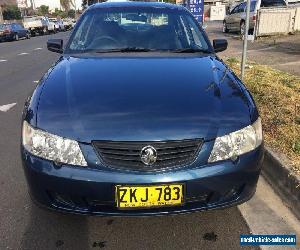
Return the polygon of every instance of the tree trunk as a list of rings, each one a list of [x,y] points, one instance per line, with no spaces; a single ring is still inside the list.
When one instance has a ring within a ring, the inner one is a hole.
[[[2,7],[0,4],[0,23],[3,23],[4,22],[3,17],[2,11]]]

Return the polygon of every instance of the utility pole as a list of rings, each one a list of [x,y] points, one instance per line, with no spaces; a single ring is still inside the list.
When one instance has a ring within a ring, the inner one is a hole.
[[[246,59],[247,55],[247,45],[248,39],[249,25],[250,7],[250,0],[247,0],[246,15],[246,19],[244,35],[243,48],[242,58],[241,67],[241,79],[243,80],[245,72]]]

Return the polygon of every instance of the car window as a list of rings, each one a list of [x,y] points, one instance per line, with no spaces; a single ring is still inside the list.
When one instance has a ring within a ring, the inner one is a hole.
[[[251,1],[250,8],[250,12],[254,12],[255,11],[256,1]]]
[[[149,50],[175,50],[189,48],[195,49],[208,50],[209,47],[202,31],[193,17],[187,11],[173,11],[168,9],[148,8],[140,8],[131,7],[122,9],[107,8],[107,9],[101,8],[90,11],[83,17],[79,25],[74,32],[66,49],[73,52],[98,51],[127,48],[141,48]]]
[[[237,13],[240,5],[237,6],[233,8],[235,9],[232,10],[230,14],[234,14]]]
[[[37,20],[37,18],[35,17],[24,17],[24,22],[29,22]]]
[[[246,7],[246,3],[243,3],[239,5],[238,12],[240,13],[244,12]]]
[[[267,7],[282,6],[286,6],[286,4],[284,0],[262,0],[261,3],[261,7]]]

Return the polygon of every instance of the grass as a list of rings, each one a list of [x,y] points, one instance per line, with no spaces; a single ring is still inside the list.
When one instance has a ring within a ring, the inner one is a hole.
[[[263,125],[265,144],[271,148],[277,153],[285,155],[291,165],[294,172],[300,175],[300,77],[295,76],[272,68],[268,66],[250,63],[250,67],[246,69],[244,83],[253,95],[259,110]],[[235,58],[228,58],[226,62],[238,76],[240,73],[240,62]]]

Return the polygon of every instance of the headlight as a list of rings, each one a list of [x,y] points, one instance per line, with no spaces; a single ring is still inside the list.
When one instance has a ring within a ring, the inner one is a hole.
[[[34,155],[45,159],[53,161],[57,163],[62,163],[66,164],[83,166],[87,166],[87,163],[82,153],[78,143],[76,141],[60,137],[46,132],[41,130],[32,128],[26,121],[24,121],[22,131],[22,143],[25,149]]]
[[[261,120],[259,117],[256,122],[242,129],[221,137],[217,137],[214,144],[212,151],[208,160],[208,162],[214,162],[229,159],[235,159],[239,156],[243,154],[253,150],[259,146],[262,142],[262,131]]]

